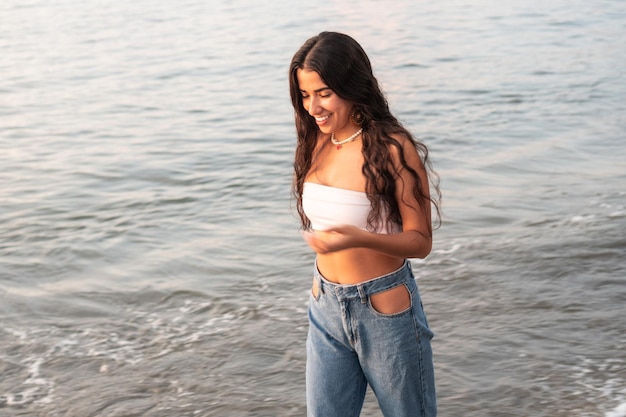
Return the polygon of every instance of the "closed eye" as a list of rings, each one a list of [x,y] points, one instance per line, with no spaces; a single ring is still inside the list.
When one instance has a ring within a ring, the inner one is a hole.
[[[318,95],[319,97],[324,98],[330,97],[333,93],[331,89],[328,87],[324,87],[314,91],[314,93]],[[302,90],[301,91],[301,95],[302,99],[310,97],[308,93]]]

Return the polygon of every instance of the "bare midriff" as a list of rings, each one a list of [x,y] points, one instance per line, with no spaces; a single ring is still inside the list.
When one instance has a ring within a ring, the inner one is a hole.
[[[317,254],[317,267],[323,277],[332,282],[340,284],[357,284],[392,272],[401,267],[404,263],[404,258],[391,257],[369,249],[363,248],[354,248],[328,254]]]

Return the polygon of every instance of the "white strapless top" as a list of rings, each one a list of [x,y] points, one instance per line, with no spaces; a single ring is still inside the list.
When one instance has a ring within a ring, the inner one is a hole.
[[[326,230],[334,226],[343,225],[353,225],[365,230],[367,230],[367,219],[371,209],[371,203],[367,197],[366,193],[362,192],[338,188],[309,182],[304,182],[303,193],[302,199],[303,209],[314,230]],[[391,233],[399,231],[399,226],[389,228],[384,220],[375,232],[380,233]]]

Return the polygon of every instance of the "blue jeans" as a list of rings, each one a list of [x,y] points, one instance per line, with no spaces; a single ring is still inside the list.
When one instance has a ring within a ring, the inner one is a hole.
[[[428,327],[411,264],[407,262],[398,270],[362,283],[351,285],[339,285],[326,280],[316,268],[314,273],[317,295],[311,294],[309,302],[309,328],[307,342],[306,384],[307,404],[307,416],[312,417],[358,417],[362,408],[367,386],[371,386],[385,417],[436,417],[436,400],[433,363],[430,341],[434,335]],[[394,314],[382,314],[374,309],[369,296],[397,287],[403,284],[410,295],[412,305],[405,310]]]

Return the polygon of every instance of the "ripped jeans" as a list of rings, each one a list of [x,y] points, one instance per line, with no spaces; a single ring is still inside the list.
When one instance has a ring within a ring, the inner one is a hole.
[[[308,417],[358,417],[364,402],[367,385],[371,386],[385,417],[436,417],[436,399],[431,344],[433,334],[428,326],[417,287],[408,259],[401,268],[388,274],[358,284],[342,285],[327,281],[315,266],[314,279],[315,294],[311,293],[308,307],[309,327],[307,343],[306,383],[307,413]],[[402,311],[385,315],[374,308],[370,296],[404,285],[409,295],[412,304]]]

